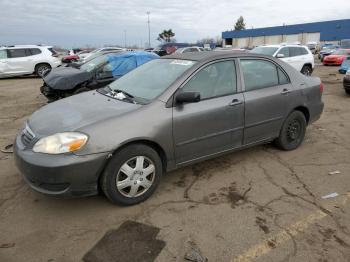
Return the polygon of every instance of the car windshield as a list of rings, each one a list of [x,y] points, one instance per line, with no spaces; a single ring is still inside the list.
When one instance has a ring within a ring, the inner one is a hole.
[[[334,52],[333,55],[348,55],[350,52],[349,53],[345,50],[338,50]]]
[[[196,62],[188,60],[164,59],[155,59],[139,67],[115,81],[108,86],[116,92],[125,92],[137,98],[147,101],[153,100],[161,94],[179,77],[187,70],[195,64]]]
[[[262,47],[257,47],[251,50],[250,52],[253,53],[259,54],[268,55],[272,56],[278,49],[277,47],[264,47],[260,46]]]
[[[89,72],[93,71],[94,69],[107,62],[107,56],[105,55],[101,55],[103,56],[99,56],[94,59],[90,60],[82,65],[81,64],[80,69],[84,71]]]

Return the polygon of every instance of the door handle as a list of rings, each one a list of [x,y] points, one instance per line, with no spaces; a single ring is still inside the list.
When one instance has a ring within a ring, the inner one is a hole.
[[[280,93],[283,95],[289,94],[291,91],[287,89],[282,89],[284,90]]]
[[[234,99],[229,103],[229,106],[234,106],[242,104],[244,102],[242,100]]]

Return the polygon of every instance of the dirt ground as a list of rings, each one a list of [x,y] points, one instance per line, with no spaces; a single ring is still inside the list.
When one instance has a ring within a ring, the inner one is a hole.
[[[155,246],[159,249],[155,261],[184,261],[186,257],[195,261],[290,261],[313,261],[317,262],[350,261],[350,120],[350,97],[346,96],[336,67],[317,66],[314,75],[321,77],[325,85],[324,95],[325,109],[320,120],[308,127],[305,143],[298,149],[291,152],[282,152],[269,145],[259,146],[178,170],[165,175],[157,192],[147,201],[136,206],[128,207],[113,206],[102,196],[80,199],[58,200],[33,192],[24,182],[14,165],[12,154],[0,153],[0,261],[78,261],[96,254],[92,249],[101,239],[114,239],[107,232],[117,232],[123,223],[140,223],[148,228],[156,228],[153,240],[145,236],[146,241],[158,241],[163,244]],[[41,80],[33,77],[0,80],[0,148],[12,143],[18,130],[31,113],[46,103],[39,91]],[[117,252],[129,252],[129,261],[134,261],[134,257],[141,257],[126,245],[116,245]],[[333,193],[340,194],[333,198],[325,199],[321,197]],[[123,230],[124,241],[134,243]],[[149,244],[147,254],[152,254],[154,244]],[[142,241],[142,230],[130,235],[140,234],[138,241]],[[121,261],[116,253],[114,261]],[[96,247],[104,244],[100,242]]]

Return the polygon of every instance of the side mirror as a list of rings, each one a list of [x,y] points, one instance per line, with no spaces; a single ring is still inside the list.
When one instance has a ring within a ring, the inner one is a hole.
[[[284,58],[285,57],[284,54],[279,53],[279,55],[278,53],[276,57],[279,58]]]
[[[195,103],[200,101],[200,93],[198,92],[181,92],[176,95],[175,100],[177,104],[190,103]]]

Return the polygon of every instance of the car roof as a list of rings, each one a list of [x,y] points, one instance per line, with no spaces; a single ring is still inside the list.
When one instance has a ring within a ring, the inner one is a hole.
[[[217,59],[228,58],[233,58],[238,57],[236,58],[245,57],[250,57],[265,58],[272,59],[272,57],[270,56],[258,54],[251,53],[247,53],[231,51],[202,51],[204,52],[200,52],[178,53],[173,53],[173,54],[161,57],[161,59],[170,59],[189,60],[201,62],[209,61]]]

